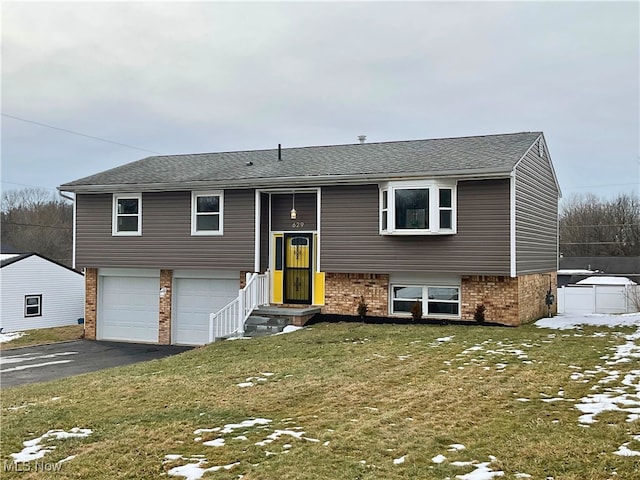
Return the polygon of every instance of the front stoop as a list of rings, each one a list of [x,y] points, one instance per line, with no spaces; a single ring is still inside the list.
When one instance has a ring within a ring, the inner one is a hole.
[[[245,323],[244,335],[248,337],[255,337],[271,335],[282,331],[288,324],[287,319],[283,318],[261,316],[255,315],[251,315]]]
[[[278,306],[262,306],[253,311],[252,315],[276,319],[282,319],[286,320],[288,325],[300,326],[304,326],[312,317],[321,312],[321,307],[308,307],[294,308]]]

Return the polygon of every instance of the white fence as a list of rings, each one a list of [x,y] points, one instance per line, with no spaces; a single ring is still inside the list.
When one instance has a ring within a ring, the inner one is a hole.
[[[569,285],[558,289],[558,313],[571,313],[578,314],[601,313],[613,314],[630,313],[639,311],[640,303],[640,285]]]

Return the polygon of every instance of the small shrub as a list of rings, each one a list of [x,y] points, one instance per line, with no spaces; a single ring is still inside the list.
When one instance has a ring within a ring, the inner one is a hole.
[[[364,318],[366,315],[368,310],[368,306],[366,302],[365,301],[364,296],[361,296],[360,299],[359,304],[358,302],[357,312],[360,317],[360,318]]]
[[[421,319],[423,314],[422,305],[421,301],[416,301],[413,305],[411,310],[411,314],[414,321],[417,321]]]
[[[479,323],[484,323],[485,321],[485,312],[486,308],[483,304],[479,304],[476,308],[474,314],[474,320]]]

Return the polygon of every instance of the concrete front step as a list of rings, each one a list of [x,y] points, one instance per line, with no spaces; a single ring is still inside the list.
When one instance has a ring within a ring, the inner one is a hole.
[[[277,306],[263,306],[254,310],[253,314],[257,316],[273,318],[281,318],[286,319],[288,323],[297,326],[302,326],[315,315],[321,312],[321,308],[308,306],[296,308]]]
[[[288,320],[285,318],[275,318],[256,315],[251,315],[245,323],[245,336],[258,336],[267,335],[280,332],[289,324]]]

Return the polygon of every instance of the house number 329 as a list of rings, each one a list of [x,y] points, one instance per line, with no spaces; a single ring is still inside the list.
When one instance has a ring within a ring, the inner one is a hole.
[[[292,228],[300,228],[304,227],[305,223],[302,221],[294,221],[296,222],[292,222]]]

